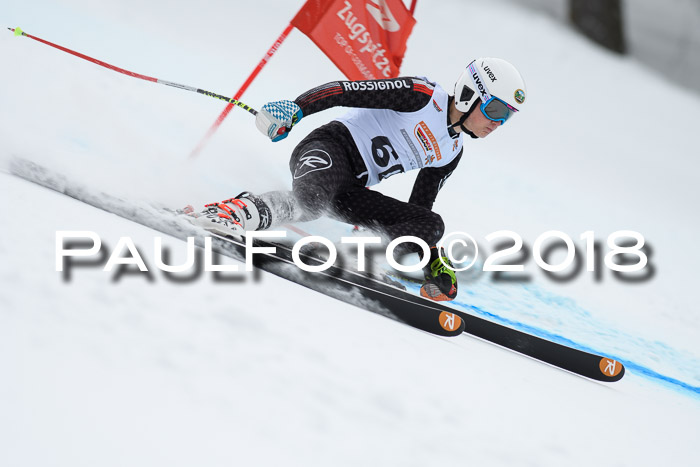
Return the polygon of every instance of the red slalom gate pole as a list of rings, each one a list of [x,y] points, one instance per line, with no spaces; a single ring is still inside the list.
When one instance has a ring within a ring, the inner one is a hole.
[[[292,30],[294,26],[290,23],[270,48],[251,74],[236,93],[233,98],[235,100],[239,99],[277,50]],[[190,154],[190,158],[194,158],[199,155],[212,136],[218,129],[233,107],[233,104],[228,104],[209,129],[206,134]]]
[[[412,17],[414,14],[415,9],[417,2],[417,0],[412,0],[412,3],[409,10]]]

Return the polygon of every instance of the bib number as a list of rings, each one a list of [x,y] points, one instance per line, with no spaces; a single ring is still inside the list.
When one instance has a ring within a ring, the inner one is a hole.
[[[405,172],[403,167],[395,150],[386,136],[379,136],[372,139],[372,150],[373,160],[379,169],[384,169],[378,175],[379,182],[393,175]]]

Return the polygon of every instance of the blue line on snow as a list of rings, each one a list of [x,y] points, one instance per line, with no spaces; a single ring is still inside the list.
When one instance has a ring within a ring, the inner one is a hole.
[[[463,303],[453,303],[452,305],[465,311],[470,310],[481,316],[488,318],[493,321],[548,340],[590,353],[608,356],[622,363],[628,371],[634,372],[634,373],[667,385],[674,389],[679,390],[695,397],[700,397],[700,387],[695,386],[675,378],[664,375],[633,361],[622,358],[618,356],[596,350],[557,334],[529,325],[516,321],[505,318],[493,313],[482,309],[476,306]],[[414,284],[402,281],[409,288],[413,288]]]
[[[460,305],[459,308],[468,308],[483,316],[487,316],[493,320],[531,334],[590,353],[607,355],[625,365],[626,369],[645,376],[654,379],[667,383],[678,388],[689,392],[695,396],[700,396],[700,387],[695,386],[674,378],[666,376],[644,366],[618,356],[608,354],[586,346],[554,333],[549,332],[529,325],[503,318],[490,312],[483,310],[478,307],[469,305]]]

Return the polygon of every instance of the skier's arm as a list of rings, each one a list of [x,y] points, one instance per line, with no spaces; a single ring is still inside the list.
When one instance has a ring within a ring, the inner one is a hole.
[[[427,167],[420,170],[415,182],[411,195],[408,202],[431,210],[438,193],[447,179],[456,168],[462,156],[462,150],[455,159],[448,164],[442,167],[434,168]]]
[[[432,97],[434,86],[425,80],[411,77],[404,77],[395,79],[360,81],[337,81],[324,84],[306,92],[293,101],[276,101],[263,105],[256,117],[256,127],[274,142],[284,139],[295,125],[305,116],[336,106],[385,109],[407,112],[417,111],[426,106]]]
[[[429,103],[434,89],[433,85],[423,79],[411,77],[401,77],[395,79],[360,81],[338,81],[327,83],[305,92],[294,101],[302,110],[305,116],[338,106],[397,110],[395,111],[410,112],[419,110]]]

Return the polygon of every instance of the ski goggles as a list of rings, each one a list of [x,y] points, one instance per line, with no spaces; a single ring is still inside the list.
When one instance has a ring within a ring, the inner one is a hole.
[[[491,121],[500,122],[503,124],[512,116],[517,112],[517,109],[498,98],[494,96],[492,96],[480,105],[480,109],[483,115]]]
[[[483,115],[490,120],[504,124],[517,110],[517,109],[498,98],[490,94],[486,84],[474,62],[472,62],[467,67],[469,71],[475,91],[479,91],[482,102],[480,109]]]

